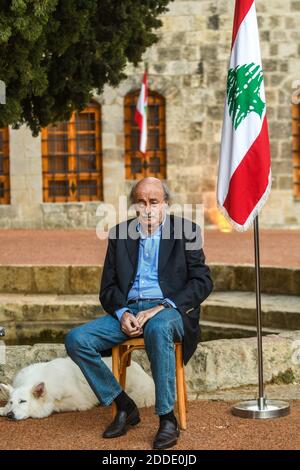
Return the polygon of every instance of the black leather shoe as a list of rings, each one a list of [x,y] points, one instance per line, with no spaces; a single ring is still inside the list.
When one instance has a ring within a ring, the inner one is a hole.
[[[163,449],[171,447],[176,445],[180,432],[178,424],[176,419],[176,425],[173,421],[167,420],[163,420],[160,425],[157,433],[154,440],[153,445],[153,449]]]
[[[103,434],[103,438],[111,438],[118,437],[122,435],[126,434],[129,426],[134,426],[140,422],[140,418],[138,409],[135,405],[135,408],[128,415],[126,411],[118,411],[114,419],[110,425],[106,429]]]

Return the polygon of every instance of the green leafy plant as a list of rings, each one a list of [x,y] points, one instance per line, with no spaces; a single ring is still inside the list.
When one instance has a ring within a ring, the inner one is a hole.
[[[227,96],[229,109],[229,113],[232,118],[235,131],[243,120],[247,117],[249,113],[254,112],[258,114],[261,118],[265,107],[265,104],[260,97],[260,88],[263,81],[263,73],[261,67],[253,63],[240,65],[233,69],[234,68],[229,69],[227,84]]]

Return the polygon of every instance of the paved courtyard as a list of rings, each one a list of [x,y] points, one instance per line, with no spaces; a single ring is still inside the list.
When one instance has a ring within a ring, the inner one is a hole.
[[[97,238],[95,230],[0,230],[0,264],[8,265],[13,264],[60,265],[68,264],[79,265],[98,265],[103,263],[107,242]],[[204,238],[204,248],[208,262],[233,263],[254,263],[253,234],[252,230],[242,233],[234,231],[230,233],[224,233],[217,230],[206,230]],[[300,267],[300,230],[273,230],[260,230],[261,264],[286,267]]]

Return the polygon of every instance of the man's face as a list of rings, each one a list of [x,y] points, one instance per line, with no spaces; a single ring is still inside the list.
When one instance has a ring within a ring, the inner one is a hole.
[[[152,232],[159,226],[163,219],[165,214],[165,210],[166,204],[164,200],[164,194],[163,187],[158,183],[142,183],[136,188],[135,197],[136,202],[135,207],[136,211],[143,230],[146,232]]]

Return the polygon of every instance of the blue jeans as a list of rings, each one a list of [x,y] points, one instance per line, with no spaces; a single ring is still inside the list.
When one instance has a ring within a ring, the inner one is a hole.
[[[72,329],[66,336],[65,343],[67,353],[80,368],[85,377],[101,404],[107,407],[121,393],[122,389],[109,368],[102,359],[101,352],[130,338],[121,330],[119,320],[109,314]],[[175,362],[174,341],[179,341],[183,339],[183,322],[180,314],[176,308],[164,308],[153,317],[147,321],[143,328],[143,335],[145,343],[145,349],[150,362],[152,374],[154,380],[156,396],[155,411],[158,415],[166,414],[174,409],[175,395]],[[129,306],[135,316],[139,311],[145,310],[157,305],[158,301],[140,301]]]

